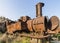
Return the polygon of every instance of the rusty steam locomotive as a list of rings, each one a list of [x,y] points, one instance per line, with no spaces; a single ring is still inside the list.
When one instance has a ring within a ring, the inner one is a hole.
[[[38,3],[36,6],[36,18],[32,19],[28,16],[23,16],[19,19],[16,21],[6,21],[6,32],[10,33],[19,32],[17,31],[22,32],[27,32],[25,33],[33,32],[41,34],[45,34],[51,32],[58,32],[56,33],[60,32],[59,29],[59,21],[58,17],[54,16],[52,16],[49,20],[46,16],[42,16],[42,8],[44,5],[44,3]]]

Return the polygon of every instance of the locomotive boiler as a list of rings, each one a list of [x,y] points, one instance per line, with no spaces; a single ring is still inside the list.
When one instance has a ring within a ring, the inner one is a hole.
[[[36,18],[31,19],[29,16],[23,16],[19,19],[16,21],[12,23],[9,23],[9,21],[6,22],[7,32],[10,33],[19,32],[17,31],[22,32],[27,32],[25,33],[33,32],[31,33],[35,32],[33,33],[38,33],[42,35],[43,35],[50,32],[50,31],[54,31],[56,32],[56,30],[58,30],[59,25],[59,21],[58,17],[54,16],[53,16],[49,19],[48,20],[47,16],[42,16],[42,8],[44,5],[44,3],[38,3],[36,6]],[[51,30],[49,31],[47,30]]]
[[[33,20],[29,20],[27,21],[27,25],[28,29],[32,32],[35,31],[37,33],[44,34],[44,30],[45,32],[47,28],[46,26],[47,24],[47,20],[46,16],[42,16],[42,7],[45,5],[42,3],[38,3],[36,6],[36,18],[32,19]]]

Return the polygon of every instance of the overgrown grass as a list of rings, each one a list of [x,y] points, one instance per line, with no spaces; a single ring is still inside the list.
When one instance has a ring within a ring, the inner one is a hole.
[[[24,37],[16,36],[15,39],[13,35],[13,38],[5,37],[6,39],[5,41],[4,38],[1,40],[0,41],[0,43],[30,43],[30,38],[26,37]],[[3,36],[2,32],[1,34],[0,32],[0,38]]]
[[[30,39],[31,40],[29,37],[25,37],[15,36],[17,37],[13,38],[6,37],[6,40],[0,40],[0,43],[6,43],[3,41],[6,41],[8,43],[30,43]],[[60,33],[59,34],[55,34],[53,37],[55,37],[59,39],[60,42]],[[0,33],[0,37],[2,37],[3,34]],[[13,35],[13,37],[14,37],[14,36]]]
[[[26,37],[22,37],[22,39],[21,40],[17,39],[16,38],[13,42],[12,40],[12,43],[30,43],[30,38]]]

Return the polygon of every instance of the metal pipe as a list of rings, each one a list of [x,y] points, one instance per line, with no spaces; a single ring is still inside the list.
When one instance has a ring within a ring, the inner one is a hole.
[[[38,3],[36,6],[36,17],[38,17],[42,16],[42,8],[44,5],[44,3]]]

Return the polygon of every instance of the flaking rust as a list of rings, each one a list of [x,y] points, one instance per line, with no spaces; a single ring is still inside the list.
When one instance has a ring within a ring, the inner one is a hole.
[[[7,31],[5,31],[9,34],[11,34],[19,31],[20,33],[24,32],[29,33],[36,33],[40,35],[44,35],[43,36],[48,34],[49,32],[53,33],[51,32],[55,32],[59,33],[60,32],[59,23],[59,18],[57,16],[53,16],[49,19],[45,16],[42,15],[42,8],[44,5],[44,3],[38,3],[36,6],[36,18],[31,19],[29,16],[23,16],[16,21],[13,22],[8,20],[7,22],[6,20],[6,27]]]

